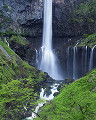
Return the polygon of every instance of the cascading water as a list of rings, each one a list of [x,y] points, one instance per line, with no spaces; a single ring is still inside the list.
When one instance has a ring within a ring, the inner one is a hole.
[[[85,74],[87,71],[87,47],[88,49],[87,45],[85,51],[86,51],[85,56]]]
[[[68,46],[67,51],[67,75],[69,79],[69,50],[70,50]]]
[[[53,99],[54,97],[54,93],[59,92],[57,89],[60,84],[55,83],[55,85],[54,83],[51,87],[50,85],[51,89],[51,93],[48,97],[45,93],[45,90],[47,90],[42,88],[40,94],[40,101],[41,101],[43,102],[39,102],[37,106],[36,107],[34,112],[32,112],[32,116],[25,119],[26,120],[32,120],[36,118],[37,116],[37,114],[39,110],[46,102],[47,101],[49,101]]]
[[[95,63],[96,59],[96,48],[95,48],[96,46],[92,47],[94,48],[87,47],[89,46],[81,47],[73,47],[69,46],[71,47],[66,48],[66,52],[65,52],[64,56],[66,56],[66,60],[64,62],[65,68],[64,66],[63,70],[66,74],[66,79],[67,77],[70,78],[77,79],[83,76],[89,71],[95,67],[96,67],[96,61]]]
[[[35,48],[36,54],[36,66],[38,63],[38,52]]]
[[[82,76],[84,73],[83,74],[84,70],[84,47],[82,47],[82,57],[81,61],[82,65]]]
[[[63,80],[63,78],[61,74],[61,70],[60,70],[58,61],[52,49],[52,0],[45,0],[44,3],[44,18],[43,33],[43,41],[41,49],[41,55],[38,56],[42,56],[40,61],[40,59],[39,58],[39,63],[37,68],[43,71],[43,72],[47,72],[50,76],[56,80]]]
[[[89,65],[89,72],[93,67],[93,55],[94,49],[96,46],[96,44],[91,50],[90,58]]]
[[[72,48],[74,49],[73,62],[73,79],[76,79],[76,47]]]

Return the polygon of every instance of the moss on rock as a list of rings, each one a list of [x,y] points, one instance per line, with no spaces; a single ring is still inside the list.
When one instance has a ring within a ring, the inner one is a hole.
[[[77,46],[76,44],[77,47],[84,46],[89,46],[91,48],[95,46],[96,44],[96,33],[89,35],[85,38],[79,41],[78,44],[76,42]],[[84,34],[84,36],[85,36],[85,35]]]
[[[12,36],[9,41],[9,43],[12,43],[13,42],[24,46],[29,44],[30,43],[26,40],[27,39],[19,35],[15,36],[17,35],[12,35]]]

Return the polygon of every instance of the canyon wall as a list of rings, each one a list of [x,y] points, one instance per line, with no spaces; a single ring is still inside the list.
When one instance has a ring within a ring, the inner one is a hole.
[[[95,28],[96,20],[95,22],[96,16],[96,5],[94,0],[90,1],[92,0],[87,1],[87,0],[84,1],[80,0],[53,0],[53,36],[76,36],[84,34],[90,34],[95,32],[96,30],[96,26]],[[35,37],[42,36],[43,22],[43,8],[44,0],[25,0],[27,1],[21,0],[0,0],[0,31],[11,30],[15,32],[25,34],[23,35],[28,36]]]

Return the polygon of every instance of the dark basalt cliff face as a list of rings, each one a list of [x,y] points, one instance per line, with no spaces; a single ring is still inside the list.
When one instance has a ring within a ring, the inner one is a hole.
[[[81,0],[54,0],[53,7],[54,10],[53,17],[54,15],[53,20],[53,32],[55,36],[78,36],[84,34],[90,34],[96,32],[96,26],[95,28],[96,20],[96,1],[92,0],[93,1],[89,0],[90,1],[84,0],[85,1]]]
[[[59,36],[57,37],[64,36],[76,36],[84,34],[88,34],[93,33],[96,29],[95,25],[96,23],[95,21],[96,17],[96,13],[95,9],[96,7],[94,1],[90,1],[90,0],[88,2],[80,0],[53,0],[53,36]],[[36,37],[37,37],[42,35],[43,27],[43,12],[44,0],[25,0],[27,1],[21,0],[0,0],[0,30],[5,31],[6,29],[11,30],[15,32],[24,34],[25,36]],[[6,22],[6,26],[5,24]]]
[[[1,26],[1,30],[4,31],[7,29],[12,30],[15,32],[20,33],[24,33],[22,34],[33,36],[37,36],[43,32],[41,31],[42,25],[42,21],[43,5],[43,0],[16,0],[12,1],[14,0],[0,0],[0,23],[5,24],[6,22],[6,26],[4,25]],[[6,21],[5,19],[6,16]]]

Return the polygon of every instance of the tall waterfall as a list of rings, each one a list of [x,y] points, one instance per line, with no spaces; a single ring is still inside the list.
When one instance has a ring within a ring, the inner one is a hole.
[[[52,0],[44,0],[44,17],[43,32],[43,41],[41,49],[41,53],[40,57],[41,55],[41,60],[39,60],[40,62],[38,66],[38,69],[42,70],[43,72],[47,72],[51,77],[57,80],[63,80],[63,76],[62,78],[61,74],[58,61],[57,58],[54,53],[52,49]]]

